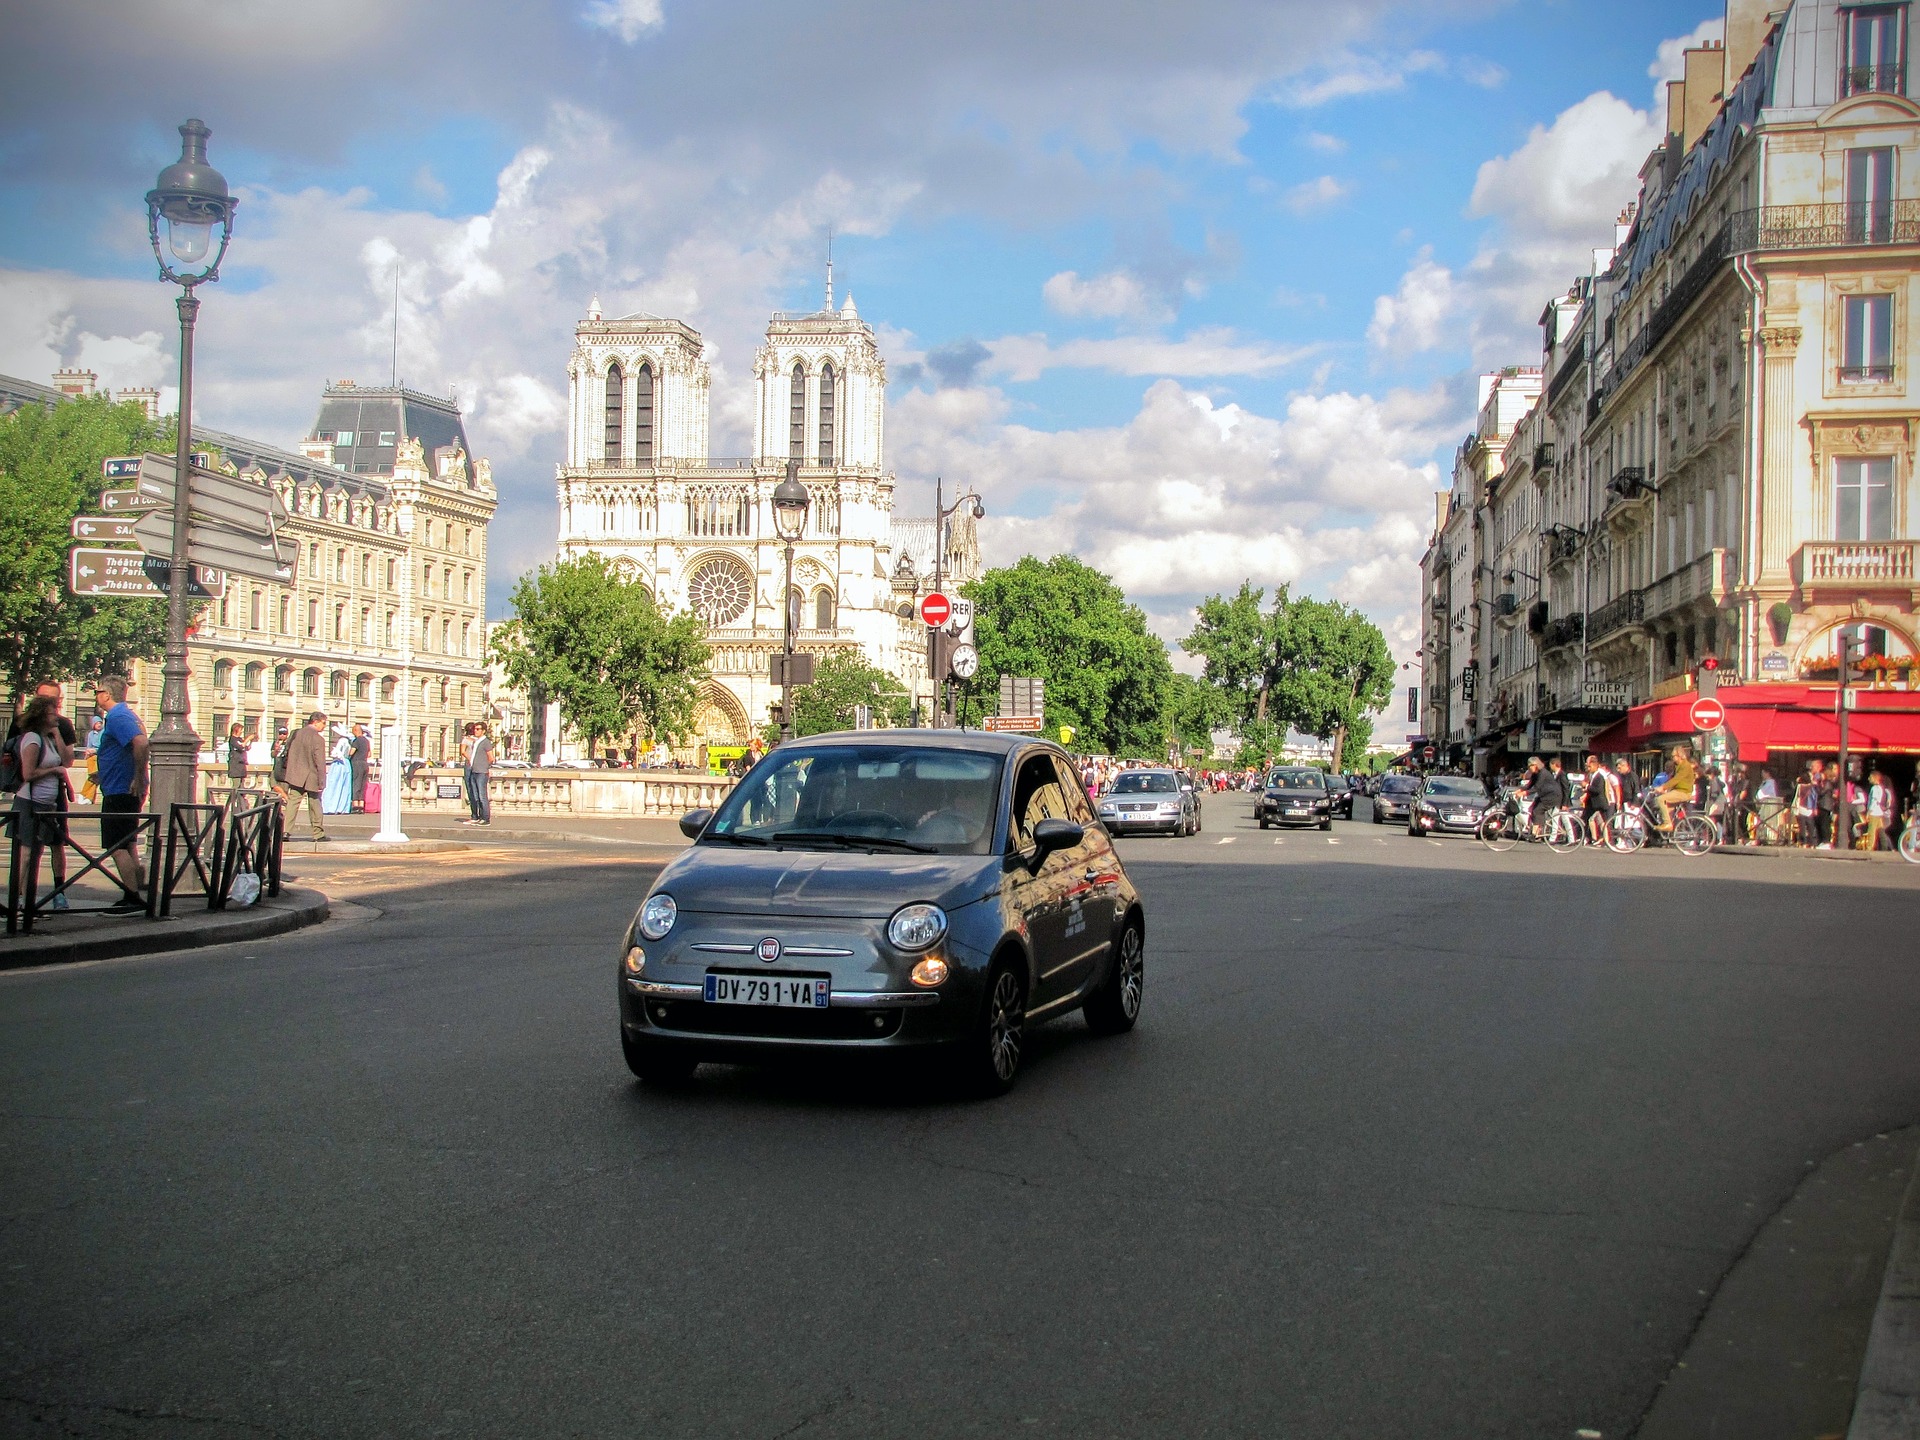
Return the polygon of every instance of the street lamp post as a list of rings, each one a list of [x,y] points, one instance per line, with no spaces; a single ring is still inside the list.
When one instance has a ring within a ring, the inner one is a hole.
[[[784,627],[784,651],[780,732],[782,742],[793,737],[792,697],[792,675],[794,656],[794,608],[792,590],[794,543],[803,533],[810,505],[810,494],[798,478],[799,461],[791,458],[787,463],[785,479],[773,490],[772,502],[776,531],[785,543],[785,580],[782,596]]]
[[[147,197],[150,242],[163,279],[183,287],[176,303],[180,324],[179,396],[175,456],[174,524],[169,567],[168,607],[160,720],[150,740],[150,809],[165,817],[173,804],[192,804],[196,798],[199,739],[189,720],[186,641],[189,574],[189,525],[193,335],[199,304],[196,287],[215,281],[230,240],[236,203],[223,177],[206,159],[208,128],[196,118],[181,124],[182,158],[162,170]],[[167,232],[164,252],[160,232],[163,219]]]

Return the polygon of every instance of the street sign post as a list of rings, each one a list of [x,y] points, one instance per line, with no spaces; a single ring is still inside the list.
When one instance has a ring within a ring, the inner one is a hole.
[[[1043,717],[1039,715],[998,715],[986,717],[983,722],[983,726],[986,730],[993,731],[1023,733],[1040,733],[1044,727]]]
[[[944,627],[948,634],[968,644],[972,643],[972,630],[975,611],[974,601],[962,598],[954,598],[949,601],[950,613]]]
[[[142,457],[137,456],[109,457],[103,460],[102,465],[103,478],[109,480],[135,478],[139,475]]]
[[[169,507],[170,502],[165,498],[136,489],[109,489],[102,492],[101,503],[103,509],[109,511],[135,512]]]
[[[278,495],[268,487],[196,465],[189,468],[190,508],[192,519],[269,536],[290,517]],[[175,466],[172,457],[150,454],[142,456],[136,487],[137,492],[158,498],[161,508],[172,508],[175,496]]]
[[[71,521],[70,532],[74,538],[98,543],[126,543],[134,541],[135,515],[105,516],[80,515]]]
[[[168,594],[169,562],[134,551],[75,547],[70,553],[69,589],[76,596],[136,598],[163,598]],[[197,564],[191,573],[188,594],[195,600],[212,599],[225,591],[225,575],[218,571]]]
[[[1689,719],[1696,731],[1716,731],[1725,722],[1725,707],[1719,700],[1711,697],[1702,697],[1694,700],[1689,709]]]
[[[188,526],[188,557],[195,563],[282,584],[293,582],[298,554],[298,542],[289,537],[276,538],[204,523],[196,515]],[[171,511],[152,511],[140,517],[133,527],[135,537],[147,554],[165,560],[172,555],[174,517]]]
[[[952,603],[946,595],[936,591],[923,597],[920,604],[920,612],[923,623],[934,628],[945,625],[952,613]]]

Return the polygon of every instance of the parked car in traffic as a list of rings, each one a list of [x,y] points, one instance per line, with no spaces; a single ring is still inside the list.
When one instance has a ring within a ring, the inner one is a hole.
[[[1420,787],[1420,780],[1417,776],[1395,774],[1381,777],[1372,795],[1371,802],[1373,823],[1409,822],[1415,797]]]
[[[1114,835],[1153,831],[1182,837],[1196,833],[1201,829],[1201,800],[1191,780],[1170,769],[1134,769],[1121,772],[1098,800],[1098,819]]]
[[[1328,793],[1332,812],[1341,818],[1351,820],[1353,815],[1353,804],[1357,788],[1349,776],[1338,773],[1327,775]]]
[[[628,1068],[645,1082],[684,1081],[700,1062],[823,1052],[941,1051],[970,1087],[997,1094],[1015,1083],[1032,1025],[1079,1009],[1097,1034],[1132,1029],[1140,1011],[1144,984],[1145,910],[1065,753],[1049,743],[1007,734],[902,730],[825,734],[783,744],[762,758],[716,809],[687,813],[680,827],[694,842],[661,871],[624,933],[617,962],[621,1041]]]
[[[1327,787],[1327,775],[1318,769],[1306,767],[1287,767],[1271,771],[1255,804],[1255,818],[1262,831],[1273,825],[1315,825],[1324,830],[1332,827],[1333,801]]]
[[[1409,834],[1414,835],[1439,834],[1475,835],[1488,801],[1486,787],[1482,781],[1470,777],[1449,775],[1431,775],[1424,779],[1415,795],[1409,822]]]

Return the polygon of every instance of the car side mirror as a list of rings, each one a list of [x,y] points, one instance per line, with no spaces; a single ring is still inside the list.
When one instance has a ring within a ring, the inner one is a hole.
[[[712,817],[713,811],[709,808],[701,808],[686,813],[679,819],[679,827],[683,835],[689,839],[697,839],[704,830]]]
[[[1033,833],[1035,852],[1033,863],[1036,868],[1053,852],[1074,847],[1082,842],[1085,832],[1085,827],[1075,822],[1057,818],[1043,819],[1035,825]]]
[[[1194,786],[1190,784],[1183,784],[1181,788],[1183,793],[1191,794],[1194,790]]]

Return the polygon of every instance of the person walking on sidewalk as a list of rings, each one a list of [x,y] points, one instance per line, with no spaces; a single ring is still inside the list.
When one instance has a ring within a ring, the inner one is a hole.
[[[140,814],[148,787],[148,737],[136,713],[125,702],[127,683],[122,677],[109,677],[96,683],[95,707],[104,714],[97,755],[97,782],[101,795],[101,842],[103,852],[110,858],[125,893],[107,912],[127,914],[146,910],[147,902],[138,852],[139,823],[129,818]]]
[[[12,838],[22,844],[21,856],[32,854],[27,846],[37,830],[40,841],[50,852],[56,889],[47,908],[60,912],[69,909],[66,895],[60,891],[66,880],[65,847],[66,767],[73,762],[72,728],[58,716],[58,688],[42,686],[8,738],[18,766],[19,788],[15,794],[10,824]],[[24,883],[25,875],[14,876],[14,884]]]
[[[68,836],[66,817],[75,796],[71,776],[64,771],[52,807],[62,816],[57,823],[58,840],[50,844],[56,891],[50,907],[54,910],[68,910],[67,896],[59,891],[66,878],[66,848]],[[53,682],[41,682],[34,690],[35,701],[29,703],[29,711],[39,699],[51,702],[59,740],[65,746],[69,765],[79,759],[74,725],[60,713],[61,687]],[[24,717],[16,720],[7,737],[10,742],[23,734]]]
[[[363,723],[355,723],[351,730],[350,766],[351,770],[351,805],[354,813],[364,813],[371,755],[371,743]]]
[[[231,725],[227,739],[226,773],[229,781],[228,805],[230,809],[243,808],[246,803],[246,783],[249,771],[248,758],[248,744],[243,725],[236,723]]]
[[[466,781],[471,817],[467,824],[489,825],[491,820],[489,784],[493,756],[491,741],[483,724],[476,723],[470,727],[469,739],[463,747],[466,770]]]
[[[290,798],[286,826],[292,828],[304,799],[312,829],[312,839],[317,842],[330,839],[325,831],[322,804],[329,758],[325,736],[327,717],[324,712],[316,711],[309,716],[307,723],[290,737],[285,754],[284,787]]]

